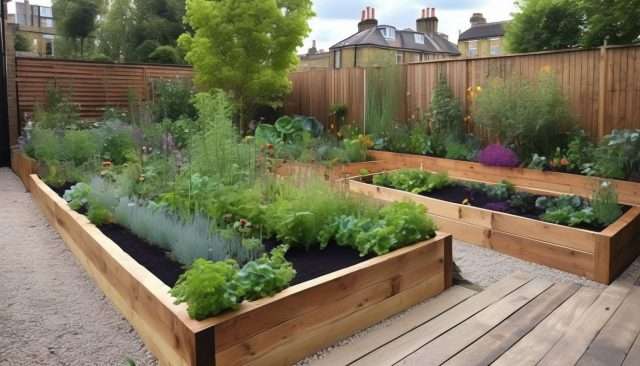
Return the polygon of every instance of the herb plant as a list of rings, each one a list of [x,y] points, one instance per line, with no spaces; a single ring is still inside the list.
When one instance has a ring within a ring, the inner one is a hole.
[[[622,214],[622,210],[618,202],[618,195],[614,188],[610,182],[602,182],[598,188],[593,194],[591,202],[593,209],[594,216],[598,222],[606,226],[610,225],[618,219]]]
[[[91,193],[91,186],[85,183],[81,182],[73,186],[68,190],[64,193],[63,197],[68,203],[71,209],[78,210],[85,206],[89,203],[89,197]]]

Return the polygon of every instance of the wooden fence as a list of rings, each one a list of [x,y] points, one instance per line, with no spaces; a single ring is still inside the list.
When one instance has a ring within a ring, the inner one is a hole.
[[[19,112],[22,117],[26,113],[33,112],[36,106],[45,102],[48,85],[54,85],[68,93],[72,102],[78,105],[81,118],[93,118],[101,116],[107,107],[127,107],[130,94],[134,93],[136,97],[144,100],[149,97],[149,82],[154,79],[179,78],[192,78],[192,71],[190,67],[153,65],[112,64],[80,61],[73,61],[39,58],[17,57],[16,62],[16,72]]]
[[[408,119],[429,110],[433,91],[439,74],[445,73],[456,96],[462,101],[465,111],[469,114],[471,101],[467,92],[468,88],[484,85],[491,78],[507,78],[520,76],[531,79],[544,71],[554,73],[579,123],[591,136],[600,137],[614,129],[627,128],[640,128],[640,46],[617,46],[596,49],[545,52],[482,58],[438,60],[401,66],[406,70],[399,82],[403,84],[401,90],[402,110],[398,119]],[[290,77],[293,83],[293,92],[285,104],[286,113],[312,115],[327,123],[329,109],[332,104],[343,103],[349,107],[348,121],[361,121],[365,118],[367,85],[371,70],[358,69],[320,70],[293,73]]]

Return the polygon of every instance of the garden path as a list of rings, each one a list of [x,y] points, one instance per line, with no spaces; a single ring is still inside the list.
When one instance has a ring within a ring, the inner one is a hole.
[[[134,360],[137,365],[155,365],[156,361],[146,349],[128,322],[118,313],[77,263],[59,236],[48,224],[17,177],[8,168],[0,168],[0,366],[53,365],[97,365],[112,366],[125,365],[128,358]]]

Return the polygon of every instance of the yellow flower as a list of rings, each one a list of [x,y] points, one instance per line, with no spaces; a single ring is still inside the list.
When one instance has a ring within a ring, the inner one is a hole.
[[[477,86],[476,88],[477,92],[481,92],[482,91],[482,87],[481,86]]]

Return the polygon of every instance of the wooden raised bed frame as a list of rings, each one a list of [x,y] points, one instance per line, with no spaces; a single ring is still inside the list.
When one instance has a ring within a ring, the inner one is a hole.
[[[306,163],[294,161],[280,161],[276,164],[275,173],[280,176],[286,177],[293,176],[309,176],[311,175],[322,176],[329,181],[334,181],[363,175],[363,171],[367,172],[366,174],[376,173],[392,169],[394,165],[390,162],[382,161],[371,161],[354,163],[330,165],[326,165],[322,163]]]
[[[425,205],[441,230],[451,233],[456,239],[488,248],[528,261],[548,266],[589,278],[595,281],[608,284],[617,278],[640,254],[640,207],[633,207],[614,223],[601,232],[590,231],[553,224],[509,214],[435,199],[416,194],[366,183],[355,178],[348,181],[350,191],[366,195],[376,199],[390,202],[408,200]]]
[[[640,206],[640,183],[627,181],[615,180],[564,173],[520,168],[489,167],[475,162],[470,162],[416,155],[377,151],[369,151],[369,155],[373,160],[382,161],[393,166],[390,170],[404,168],[421,168],[429,171],[448,172],[450,178],[494,184],[506,180],[514,184],[517,188],[535,193],[555,195],[562,194],[572,194],[589,198],[602,179],[612,182],[619,196],[620,203],[633,206]],[[370,172],[375,174],[380,170]]]
[[[175,305],[166,285],[122,250],[82,215],[70,209],[67,203],[34,174],[27,181],[27,188],[51,224],[59,233],[77,259],[105,294],[134,327],[148,348],[163,365],[280,365],[291,364],[320,349],[442,292],[452,284],[452,236],[440,233],[434,238],[291,287],[272,297],[242,304],[239,310],[201,321],[195,321],[188,317],[185,304]]]

